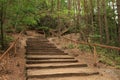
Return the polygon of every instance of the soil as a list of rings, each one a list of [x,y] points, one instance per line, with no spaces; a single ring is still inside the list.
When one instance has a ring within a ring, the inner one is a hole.
[[[98,63],[96,68],[93,64],[95,63],[94,62],[93,56],[92,54],[87,52],[81,51],[77,49],[76,48],[72,49],[65,48],[65,45],[66,47],[69,43],[67,42],[66,44],[65,42],[60,40],[59,38],[55,37],[51,38],[48,38],[50,42],[54,44],[59,48],[62,50],[63,50],[73,56],[77,59],[78,59],[80,63],[84,63],[88,64],[90,68],[97,69],[100,73],[101,77],[102,76],[106,78],[104,80],[120,80],[120,70],[118,69],[116,69],[114,68],[101,63]],[[37,36],[39,36],[39,34],[38,34],[33,31],[28,31],[27,30],[26,35],[22,35],[22,36],[19,41],[17,48],[17,53],[15,55],[11,55],[9,59],[9,62],[8,67],[6,71],[3,72],[5,73],[0,72],[1,73],[3,74],[0,74],[0,80],[25,80],[25,51],[26,53],[25,49],[26,43],[25,43],[27,38]],[[73,37],[74,35],[74,39],[76,39],[77,41],[78,37],[77,35],[75,38],[75,34],[70,34],[72,35],[68,35],[65,37]],[[18,35],[14,35],[15,38]],[[97,79],[99,78],[95,79],[95,80],[99,80]],[[89,76],[88,79],[89,80]],[[72,78],[71,80],[73,80]],[[100,79],[102,80],[104,79]]]

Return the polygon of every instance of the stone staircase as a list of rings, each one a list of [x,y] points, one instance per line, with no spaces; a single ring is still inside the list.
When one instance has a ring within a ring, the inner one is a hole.
[[[73,80],[72,77],[74,77],[74,80],[81,80],[80,76],[81,77],[98,75],[99,73],[98,71],[88,68],[87,64],[83,64],[81,61],[81,63],[72,56],[71,56],[67,53],[64,52],[59,49],[53,44],[49,42],[46,38],[42,37],[38,37],[34,38],[28,38],[28,40],[26,42],[27,46],[26,47],[26,80],[68,80],[72,79]],[[84,80],[86,80],[85,78]]]

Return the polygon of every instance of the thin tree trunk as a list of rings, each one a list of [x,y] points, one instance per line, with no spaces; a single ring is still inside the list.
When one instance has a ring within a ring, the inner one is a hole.
[[[1,31],[1,41],[2,51],[4,48],[4,33],[3,29],[4,19],[4,9],[3,11],[4,7],[3,9],[4,4],[2,2],[1,5],[1,11],[0,9],[1,13],[0,17],[1,21],[0,19],[1,23],[1,29],[0,27]]]
[[[78,0],[78,10],[77,19],[77,23],[80,28],[80,14],[81,10],[80,5],[80,0]]]
[[[68,15],[70,16],[71,4],[71,0],[68,0]]]
[[[51,14],[54,10],[54,2],[55,1],[51,0]]]
[[[106,44],[108,44],[110,42],[110,38],[109,31],[107,18],[106,7],[106,0],[103,0],[103,4],[104,14],[104,20],[105,26],[104,24],[105,28],[106,38]]]
[[[100,0],[97,0],[98,13],[98,20],[99,32],[101,37],[100,38],[100,43],[102,43],[103,39],[102,40],[103,35],[102,26],[101,20],[101,16],[100,13],[101,15],[100,10]]]
[[[61,30],[60,26],[61,26],[60,14],[58,13],[58,36],[60,37]],[[57,11],[59,12],[60,10],[60,4],[61,0],[57,0]]]
[[[94,7],[93,4],[93,0],[90,0],[91,10],[91,24],[93,29],[94,26],[94,19],[93,21],[94,9],[93,11]],[[94,31],[95,30],[93,30],[93,31]]]
[[[120,0],[117,0],[117,5],[118,17],[118,38],[119,48],[120,46]]]

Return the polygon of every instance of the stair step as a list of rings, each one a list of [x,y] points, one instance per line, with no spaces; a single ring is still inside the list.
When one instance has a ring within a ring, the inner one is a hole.
[[[49,42],[49,41],[45,39],[43,40],[28,40],[25,42]]]
[[[29,45],[33,44],[36,45],[55,45],[51,43],[37,42],[30,42],[25,44]]]
[[[28,52],[28,50],[26,54],[29,55],[27,54],[36,55],[68,55],[68,53],[60,52],[44,52],[46,51],[42,52],[30,52],[32,51]]]
[[[26,49],[35,50],[40,50],[45,49],[50,50],[57,49],[60,50],[58,48],[54,47],[50,48],[52,47],[26,47]]]
[[[27,44],[27,47],[47,47],[45,48],[50,47],[55,47],[55,45],[46,45],[34,44]]]
[[[57,48],[54,44],[50,43],[47,39],[43,37],[38,37],[40,38],[28,38],[28,40],[26,42],[27,46],[26,47],[26,71],[27,79],[25,80],[44,80],[42,79],[49,80],[51,77],[52,79],[50,80],[58,80],[58,78],[64,78],[59,80],[68,80],[70,79],[65,79],[67,76],[67,78],[69,77],[73,77],[77,78],[75,77],[85,76],[98,75],[99,73],[99,72],[91,68],[87,68],[87,64],[77,62],[79,61],[77,60],[73,57],[68,55],[68,53],[65,53],[65,52],[58,49]],[[80,80],[79,78],[78,80]]]
[[[29,78],[42,78],[55,77],[63,77],[76,76],[84,76],[97,75],[99,74],[99,72],[92,69],[80,68],[58,68],[60,69],[56,68],[58,69],[40,69],[38,70],[39,69],[35,70],[30,69],[32,70],[27,70],[28,79]]]
[[[32,50],[28,49],[25,51],[30,52],[62,52],[60,53],[65,52],[57,49],[50,49],[52,50],[48,49],[39,49],[41,50],[37,49],[36,50],[34,49],[30,49]]]
[[[32,49],[37,48],[46,48],[44,49],[49,48],[56,48],[56,46],[43,46],[37,45],[35,46],[26,46],[26,48],[30,49],[28,48],[34,48]]]
[[[36,45],[55,45],[51,43],[37,42],[29,42],[25,44],[29,45],[33,44]]]
[[[26,69],[47,69],[60,68],[74,68],[87,67],[87,64],[83,64],[75,63],[63,64],[59,64],[55,63],[57,64],[45,64],[47,65],[43,64],[32,64],[26,65]]]
[[[27,41],[34,41],[34,40],[38,41],[47,40],[46,38],[42,37],[38,38],[28,38]]]
[[[33,59],[35,60],[38,59],[36,60],[41,59],[75,59],[71,56],[67,55],[27,55],[26,58],[29,59]]]
[[[31,53],[50,53],[48,54],[53,53],[65,53],[62,51],[53,51],[41,50],[43,51],[37,50],[27,50],[26,49],[27,53],[33,52]]]
[[[26,50],[50,50],[57,51],[62,51],[56,48],[44,48],[40,47],[42,48],[36,47],[38,48],[32,48],[30,49],[30,48]]]
[[[67,63],[78,62],[78,60],[72,59],[66,59],[68,60],[64,59],[53,59],[49,60],[26,60],[26,63],[29,64],[44,63]]]

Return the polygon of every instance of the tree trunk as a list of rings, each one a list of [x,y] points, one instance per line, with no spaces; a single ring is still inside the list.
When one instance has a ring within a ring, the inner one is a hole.
[[[119,48],[120,46],[120,0],[117,0],[117,5],[118,17],[118,38]]]
[[[54,10],[54,2],[55,1],[51,0],[51,14]]]
[[[101,20],[101,16],[100,13],[101,15],[100,10],[100,0],[97,0],[97,4],[98,12],[98,23],[99,29],[99,33],[101,37],[100,38],[100,42],[101,44],[103,40],[102,39],[103,35],[102,26]]]
[[[70,16],[71,4],[71,0],[68,0],[68,15]]]
[[[110,41],[109,31],[107,18],[106,7],[106,0],[103,0],[103,7],[104,11],[103,9],[104,13],[104,20],[105,26],[104,24],[105,28],[106,38],[106,43],[107,45]]]
[[[1,10],[0,15],[1,29],[0,27],[1,35],[1,42],[2,50],[4,50],[4,33],[3,29],[4,19],[4,12],[3,8],[4,10],[3,5],[5,4],[1,3],[1,8],[0,12]]]

